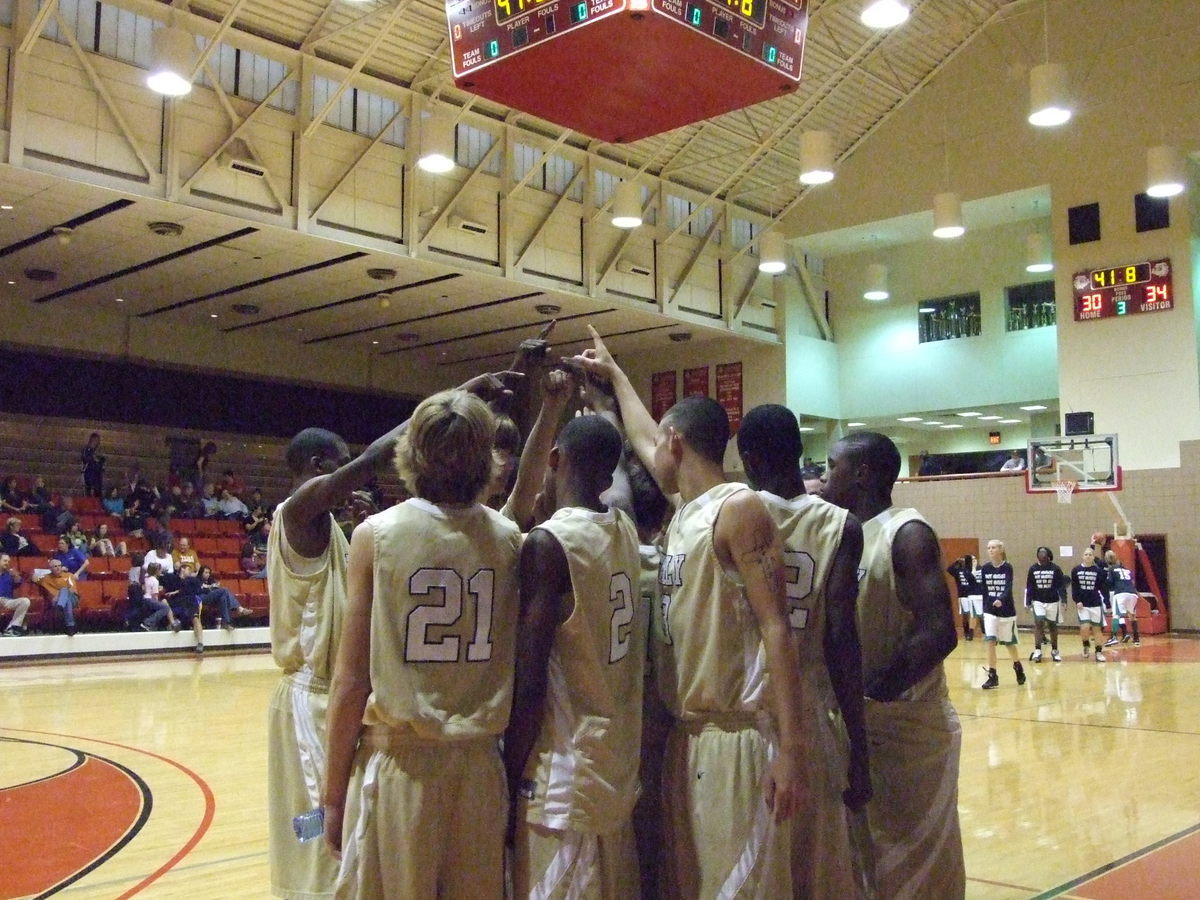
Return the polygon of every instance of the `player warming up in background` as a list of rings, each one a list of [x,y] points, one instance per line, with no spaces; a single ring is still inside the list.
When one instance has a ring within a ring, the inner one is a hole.
[[[729,437],[728,417],[715,400],[693,397],[678,402],[657,425],[593,328],[594,346],[573,362],[612,382],[631,445],[668,496],[678,494],[681,503],[667,530],[659,576],[660,596],[654,624],[654,659],[660,694],[675,720],[664,761],[663,797],[667,824],[668,896],[682,900],[723,896],[791,897],[792,891],[789,861],[790,832],[786,820],[803,807],[804,748],[797,710],[797,666],[787,624],[780,537],[760,498],[745,485],[726,483],[722,462]]]
[[[981,688],[988,690],[998,687],[996,644],[1004,645],[1012,662],[1018,686],[1026,683],[1026,677],[1017,650],[1016,611],[1013,594],[1014,574],[1012,566],[1007,560],[1003,541],[990,540],[987,545],[989,561],[981,567],[980,573],[984,591],[984,622],[987,657],[987,677]]]
[[[829,501],[849,510],[862,521],[863,547],[858,603],[858,631],[862,643],[866,717],[873,796],[868,806],[875,896],[892,900],[960,900],[965,894],[965,874],[957,801],[962,726],[949,699],[942,661],[958,645],[937,535],[916,510],[892,506],[892,489],[900,469],[900,455],[890,438],[865,431],[840,440],[832,447],[823,495]]]
[[[1041,546],[1036,550],[1037,562],[1028,569],[1025,591],[1025,600],[1027,608],[1031,606],[1034,614],[1035,634],[1034,638],[1035,648],[1029,658],[1036,663],[1042,662],[1042,646],[1045,630],[1049,630],[1052,660],[1062,662],[1058,647],[1058,626],[1061,615],[1061,604],[1066,601],[1067,583],[1062,571],[1053,561],[1053,554],[1049,547]]]
[[[1114,551],[1110,550],[1105,553],[1105,561],[1107,565],[1107,575],[1112,607],[1112,638],[1109,643],[1116,643],[1119,620],[1123,641],[1127,642],[1130,637],[1126,629],[1126,621],[1132,633],[1134,647],[1140,647],[1140,634],[1136,616],[1136,611],[1139,599],[1133,573],[1129,569],[1124,567]]]
[[[638,794],[638,769],[633,763],[640,750],[643,674],[650,614],[638,591],[638,537],[632,520],[621,510],[608,508],[599,500],[621,458],[622,438],[616,427],[597,414],[571,419],[560,433],[549,459],[542,502],[553,515],[526,536],[520,558],[521,606],[513,712],[503,747],[515,824],[513,888],[515,898],[588,897],[618,900],[638,896],[638,867],[630,816]]]
[[[1071,572],[1071,583],[1072,597],[1075,603],[1080,626],[1080,635],[1082,642],[1082,654],[1085,659],[1089,657],[1090,651],[1089,639],[1095,641],[1095,658],[1098,663],[1107,661],[1103,652],[1103,619],[1105,602],[1105,570],[1096,564],[1094,550],[1090,547],[1083,551],[1081,564],[1075,566]]]
[[[973,640],[974,630],[982,615],[983,590],[979,580],[976,558],[969,553],[955,560],[946,570],[955,580],[958,596],[963,634],[966,641]]]
[[[862,810],[871,794],[863,704],[862,655],[856,624],[857,571],[862,551],[862,528],[857,518],[845,509],[806,493],[800,466],[804,448],[796,417],[783,405],[762,405],[751,410],[742,421],[736,443],[749,482],[758,492],[779,529],[783,544],[789,623],[797,650],[801,688],[800,713],[808,740],[807,807],[792,823],[794,895],[798,898],[855,897],[864,893],[863,874],[852,853],[847,809]]]
[[[434,394],[419,405],[397,450],[398,468],[413,497],[367,519],[354,530],[351,541],[345,626],[331,691],[325,834],[327,847],[342,854],[337,897],[419,900],[426,898],[501,898],[503,890],[503,845],[507,806],[497,739],[508,723],[512,688],[520,533],[514,523],[475,501],[491,476],[494,417],[482,401],[462,390]]]

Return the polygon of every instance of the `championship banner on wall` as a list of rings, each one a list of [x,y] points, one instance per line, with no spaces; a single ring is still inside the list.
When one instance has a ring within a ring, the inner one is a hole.
[[[683,373],[683,394],[684,398],[694,396],[709,397],[709,366],[695,368],[685,369]]]
[[[673,371],[652,374],[651,397],[651,413],[655,421],[660,421],[667,411],[676,403],[677,395],[677,373]]]
[[[742,417],[743,391],[742,362],[719,364],[716,368],[716,399],[725,410],[729,418],[731,435],[737,433]]]

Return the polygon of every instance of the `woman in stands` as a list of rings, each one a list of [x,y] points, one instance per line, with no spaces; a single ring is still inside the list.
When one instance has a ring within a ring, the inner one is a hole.
[[[143,596],[143,608],[149,610],[150,614],[141,624],[142,631],[150,631],[159,628],[165,619],[173,630],[179,630],[179,625],[169,604],[160,597],[161,588],[158,576],[162,570],[158,563],[148,563],[145,567],[145,574],[142,580]]]
[[[0,550],[12,556],[33,556],[38,555],[39,551],[29,538],[21,529],[21,519],[15,515],[7,520],[5,532],[0,533]]]
[[[56,559],[62,562],[64,569],[71,574],[78,580],[86,579],[86,571],[90,562],[86,553],[73,545],[68,536],[65,534],[59,538],[56,551],[51,555],[51,559]]]
[[[106,495],[102,501],[102,506],[109,515],[121,517],[125,514],[125,499],[121,495],[119,486],[114,485],[108,490]]]
[[[33,486],[27,499],[30,505],[30,511],[41,514],[51,507],[52,503],[52,498],[49,490],[46,485],[44,476],[39,475],[34,478]]]
[[[240,605],[235,595],[221,584],[214,576],[210,566],[200,566],[198,576],[201,583],[201,601],[215,608],[217,612],[216,625],[227,630],[233,630],[232,619],[253,615],[252,611]]]
[[[97,527],[90,541],[89,549],[93,556],[126,556],[128,547],[124,541],[114,542],[109,535],[109,524],[101,523]]]
[[[19,489],[16,477],[10,476],[4,482],[0,490],[0,510],[10,513],[23,513],[31,510],[29,501]]]

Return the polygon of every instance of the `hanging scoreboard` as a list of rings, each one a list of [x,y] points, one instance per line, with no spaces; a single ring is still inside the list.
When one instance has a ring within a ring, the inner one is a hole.
[[[611,142],[630,142],[760,102],[795,89],[800,80],[808,17],[808,0],[446,0],[454,78],[460,88],[589,136]]]
[[[1073,277],[1074,299],[1074,320],[1083,321],[1173,309],[1173,295],[1170,259],[1159,259],[1078,272]]]

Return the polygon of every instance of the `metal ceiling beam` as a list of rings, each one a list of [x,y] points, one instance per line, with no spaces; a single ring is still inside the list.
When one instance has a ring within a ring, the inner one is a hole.
[[[214,34],[208,39],[195,64],[189,77],[189,81],[194,81],[201,71],[212,52],[220,43],[233,24],[247,0],[236,0],[223,18]]]

